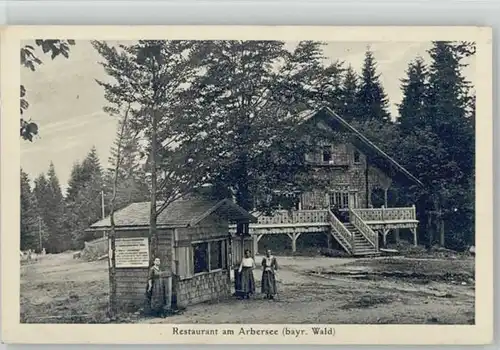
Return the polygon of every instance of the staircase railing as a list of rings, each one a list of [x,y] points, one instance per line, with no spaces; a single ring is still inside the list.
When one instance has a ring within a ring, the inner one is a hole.
[[[416,220],[416,209],[414,204],[412,207],[388,208],[383,207],[381,208],[359,208],[353,209],[363,221],[369,222],[372,221],[378,221],[411,220]]]
[[[349,210],[349,219],[350,223],[354,225],[359,231],[363,236],[365,238],[374,246],[377,252],[378,252],[379,248],[378,238],[378,234],[371,229],[360,217],[354,210],[350,209]]]
[[[339,241],[339,245],[340,243],[349,253],[353,253],[354,251],[354,239],[352,234],[332,212],[333,211],[329,210],[327,216],[330,223],[332,227],[336,232],[337,234],[341,235],[344,239],[348,246],[346,248],[343,243]]]

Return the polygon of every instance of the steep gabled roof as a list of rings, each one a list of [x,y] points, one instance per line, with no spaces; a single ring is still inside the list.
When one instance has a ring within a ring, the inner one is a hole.
[[[238,205],[227,199],[222,200],[218,202],[195,198],[176,200],[169,205],[158,215],[157,222],[157,228],[164,228],[185,227],[194,226],[213,213],[225,219],[229,222],[256,222],[257,219]],[[114,218],[116,228],[146,228],[149,226],[150,206],[150,202],[133,203],[115,213]],[[109,216],[104,219],[97,222],[90,226],[89,230],[106,230],[110,228],[110,220]],[[157,207],[161,206],[163,202],[157,202]]]
[[[382,160],[385,164],[384,165],[388,166],[415,184],[422,187],[425,185],[413,175],[395,160],[382,150],[359,131],[341,117],[331,109],[328,107],[324,106],[316,110],[308,110],[301,113],[300,117],[305,122],[314,118],[323,118],[330,127],[334,128],[339,125],[353,134],[358,142],[356,142],[356,146],[360,147],[364,151],[378,156],[377,158]]]

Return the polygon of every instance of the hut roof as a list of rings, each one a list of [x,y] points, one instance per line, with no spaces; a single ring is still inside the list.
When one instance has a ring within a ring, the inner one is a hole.
[[[214,213],[229,222],[234,223],[256,222],[258,220],[245,210],[228,199],[217,202],[195,198],[176,200],[169,205],[157,216],[157,228],[169,228],[194,226],[207,217]],[[150,208],[150,202],[133,203],[115,213],[114,216],[115,226],[122,228],[145,228],[149,227]],[[89,230],[105,230],[111,228],[109,216],[90,226]],[[164,202],[157,202],[158,209]]]

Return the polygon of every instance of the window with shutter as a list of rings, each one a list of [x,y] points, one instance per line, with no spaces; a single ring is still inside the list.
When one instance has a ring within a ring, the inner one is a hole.
[[[222,247],[223,241],[211,241],[213,242],[209,242],[209,249],[210,257],[209,261],[210,265],[210,271],[221,269],[223,268],[223,261],[222,257],[223,253],[223,245]]]
[[[193,260],[193,248],[189,246],[185,247],[176,247],[176,254],[177,260],[176,264],[177,270],[177,275],[182,279],[188,278],[192,277],[194,273]]]

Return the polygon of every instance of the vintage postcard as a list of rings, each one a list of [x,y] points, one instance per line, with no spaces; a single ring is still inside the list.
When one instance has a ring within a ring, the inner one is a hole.
[[[284,27],[196,26],[134,27],[22,26],[2,28],[1,37],[1,179],[2,341],[9,343],[72,343],[419,344],[486,344],[493,339],[492,100],[492,30],[485,27]]]

